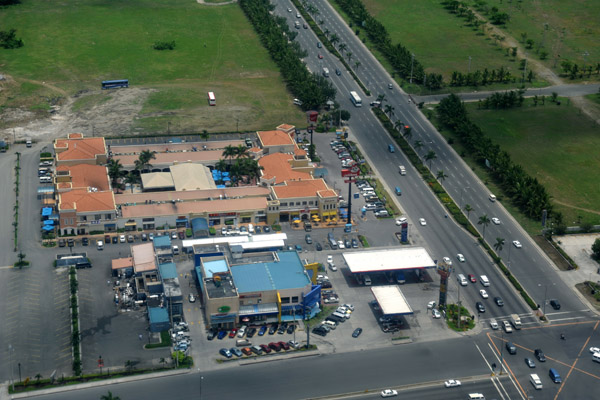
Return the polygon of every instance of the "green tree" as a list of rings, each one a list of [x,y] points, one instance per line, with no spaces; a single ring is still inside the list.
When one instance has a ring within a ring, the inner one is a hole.
[[[357,71],[360,65],[361,67],[361,63],[358,61],[356,61],[355,64],[355,68]]]
[[[207,130],[205,129],[200,133],[200,137],[206,141],[208,141],[208,140],[210,136]]]
[[[36,384],[39,384],[39,382],[42,377],[43,376],[39,373],[35,375],[36,380]]]
[[[352,52],[348,52],[347,51],[346,56],[348,60],[348,62],[352,62],[351,61],[353,54]]]
[[[389,115],[390,120],[391,118],[394,113],[395,108],[392,105],[388,104],[386,106],[385,104],[384,112]]]
[[[333,33],[329,39],[331,43],[331,44],[335,46],[336,43],[340,41],[340,39],[338,35],[334,33]]]
[[[467,217],[469,221],[470,212],[474,211],[474,210],[471,205],[467,204],[466,203],[463,209],[467,212]]]
[[[442,170],[438,170],[437,173],[437,177],[436,175],[438,182],[439,180],[441,185],[445,179],[449,177],[443,172],[445,171]]]
[[[429,162],[429,168],[431,171],[431,168],[433,160],[437,159],[437,155],[436,155],[435,151],[431,150],[427,152],[424,157],[425,161]]]
[[[118,159],[110,159],[107,165],[108,169],[108,174],[110,178],[112,187],[117,189],[117,193],[120,187],[119,180],[127,174],[127,172],[123,170],[123,166]]]
[[[154,151],[150,151],[148,148],[147,150],[143,150],[139,155],[138,160],[135,161],[135,168],[141,172],[141,171],[145,170],[149,170],[152,166],[150,162],[151,160],[156,159],[156,152]]]
[[[119,396],[116,396],[112,394],[109,390],[107,395],[102,395],[100,398],[100,400],[121,400]]]
[[[417,153],[424,145],[422,141],[420,140],[416,140],[414,143],[414,148]]]
[[[597,238],[592,245],[591,248],[593,255],[596,259],[600,259],[600,238]]]
[[[497,253],[501,252],[505,243],[505,239],[497,236],[496,241],[493,246],[497,252]]]
[[[338,47],[338,49],[343,56],[344,51],[347,49],[347,45],[345,43],[341,43]]]
[[[134,185],[139,183],[141,177],[132,171],[130,171],[125,177],[125,183],[130,185],[131,193],[133,193]]]
[[[237,148],[231,145],[227,145],[229,146],[226,146],[222,154],[222,156],[229,159],[229,165],[231,166],[233,159],[237,154]]]
[[[478,224],[483,226],[483,232],[482,236],[485,241],[485,232],[486,228],[490,223],[491,222],[489,218],[485,213],[484,215],[480,216],[478,222]]]
[[[219,171],[223,172],[227,171],[228,164],[227,163],[224,159],[219,159],[219,160],[215,165],[215,169]]]

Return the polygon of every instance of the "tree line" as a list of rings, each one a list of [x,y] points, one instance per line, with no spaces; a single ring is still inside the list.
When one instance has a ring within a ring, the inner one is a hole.
[[[406,47],[399,43],[393,44],[391,38],[384,25],[374,18],[370,14],[360,0],[335,0],[338,5],[348,14],[354,23],[364,28],[368,36],[374,44],[382,53],[393,67],[395,72],[405,79],[412,79],[418,83],[423,84],[427,87],[432,90],[440,89],[444,83],[441,74],[426,74],[423,66]]]
[[[481,129],[470,120],[466,108],[457,95],[453,94],[440,101],[437,111],[439,118],[443,125],[449,129],[459,137],[468,151],[472,153],[476,161],[491,171],[491,175],[509,196],[517,207],[527,216],[535,220],[540,220],[543,210],[547,211],[550,216],[552,212],[552,205],[550,201],[550,197],[545,188],[536,178],[532,177],[519,165],[512,162],[509,154],[503,150],[489,138],[485,136]],[[553,215],[557,219],[561,220],[561,216]]]
[[[258,34],[262,43],[278,66],[291,93],[303,102],[301,107],[305,110],[318,109],[328,101],[335,99],[336,91],[331,82],[319,73],[310,73],[301,59],[307,55],[306,51],[302,50],[299,44],[293,41],[298,32],[291,32],[285,18],[272,15],[274,7],[268,0],[241,0],[239,4]]]
[[[479,100],[478,104],[478,108],[483,109],[506,109],[516,107],[521,107],[524,101],[523,94],[526,92],[522,89],[516,91],[510,91],[502,93],[496,92],[491,95],[483,100]]]

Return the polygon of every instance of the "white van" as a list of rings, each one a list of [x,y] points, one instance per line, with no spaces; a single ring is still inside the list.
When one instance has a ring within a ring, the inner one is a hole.
[[[598,362],[600,363],[600,353],[594,353],[592,356],[593,361]]]
[[[365,286],[370,286],[372,283],[371,279],[369,275],[364,275],[364,280]]]
[[[489,279],[488,279],[486,275],[481,275],[480,277],[480,281],[483,286],[485,287],[489,287],[490,285]]]
[[[530,381],[536,390],[541,390],[543,387],[542,382],[538,375],[536,374],[530,374]]]
[[[104,249],[104,245],[102,240],[98,240],[97,243],[97,250],[102,250]]]
[[[255,232],[253,224],[249,224],[248,227],[248,231],[251,235],[252,234]]]
[[[406,175],[406,170],[405,166],[401,165],[400,164],[399,169],[400,175]]]
[[[52,182],[52,178],[47,176],[43,176],[39,177],[39,182],[42,183],[50,183]]]
[[[489,194],[489,199],[491,202],[495,202],[496,200],[496,196],[493,194]]]
[[[467,286],[468,284],[468,282],[466,278],[463,274],[458,274],[457,276],[457,280],[460,284],[462,286]]]
[[[470,400],[485,400],[485,398],[483,394],[479,393],[470,393],[467,398]]]

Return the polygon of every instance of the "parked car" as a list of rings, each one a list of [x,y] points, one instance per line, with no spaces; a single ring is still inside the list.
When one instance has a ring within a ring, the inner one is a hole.
[[[436,309],[433,309],[432,312],[433,318],[438,319],[442,318],[441,317],[441,313]]]
[[[83,237],[82,240],[82,245],[84,246],[88,246],[89,244],[89,239],[87,237]]]
[[[294,324],[290,324],[287,329],[287,331],[286,329],[287,334],[291,334],[295,331],[296,327],[296,325]]]
[[[354,248],[358,248],[358,242],[356,238],[353,238],[351,241],[351,247]]]
[[[215,331],[211,329],[208,332],[207,336],[207,340],[213,340],[216,335]]]
[[[281,348],[282,349],[288,351],[286,350],[290,350],[290,345],[286,342],[281,341],[279,342],[278,343]]]
[[[65,239],[59,239],[58,243],[59,247],[64,247],[66,246],[66,242]]]
[[[362,328],[358,327],[360,328],[356,328],[352,334],[353,339],[354,338],[358,338],[362,332],[363,331]]]
[[[312,244],[313,242],[310,234],[306,234],[305,237],[305,242],[308,244]]]
[[[323,326],[321,326],[314,328],[312,331],[312,333],[325,337],[324,336],[328,335],[327,334],[327,332]]]
[[[194,303],[196,300],[195,296],[191,293],[188,295],[188,299],[190,303]]]
[[[120,243],[124,243],[126,242],[126,238],[125,235],[121,234],[123,235],[119,235],[119,241]]]
[[[236,335],[238,330],[237,328],[233,328],[230,332],[229,334],[229,338],[234,338]]]
[[[266,333],[267,329],[267,325],[262,325],[258,332],[259,337],[260,336],[262,336]]]
[[[148,239],[148,237],[146,233],[142,233],[141,236],[141,240],[143,241],[147,241]]]
[[[112,238],[112,242],[113,244],[117,244],[119,240],[120,239],[116,236],[113,236]],[[125,236],[123,235],[122,235],[123,237]]]
[[[289,342],[288,340],[288,344],[291,345],[289,346],[295,349],[299,348],[300,346],[299,342],[291,340]]]
[[[243,352],[239,349],[235,347],[232,347],[230,350],[231,353],[237,357],[241,357],[243,356]]]
[[[220,341],[221,340],[227,335],[227,331],[225,330],[220,330],[217,335],[217,337]]]
[[[271,325],[268,331],[268,334],[271,335],[275,334],[276,333],[278,328],[278,325],[279,324],[275,323]]]
[[[227,358],[231,358],[232,357],[232,353],[227,348],[224,348],[220,349],[219,353]]]
[[[246,356],[250,356],[252,353],[252,351],[250,347],[245,347],[241,349],[242,353],[246,355]]]
[[[315,247],[317,251],[321,251],[323,250],[322,246],[318,241],[315,246]]]
[[[269,353],[272,351],[270,347],[268,345],[262,344],[258,346],[262,349],[262,351],[268,354]]]
[[[243,338],[246,333],[247,329],[247,327],[246,325],[242,325],[239,329],[237,335],[239,338]]]
[[[281,346],[276,342],[272,342],[268,344],[269,348],[270,348],[276,352],[279,352],[281,350]]]

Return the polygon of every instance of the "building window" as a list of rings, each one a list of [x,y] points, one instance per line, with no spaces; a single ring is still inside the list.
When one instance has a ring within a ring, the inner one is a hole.
[[[95,220],[101,220],[102,217],[101,214],[97,214],[94,216]]]
[[[297,203],[296,201],[296,206],[300,206],[301,204],[302,203],[298,201]]]
[[[297,297],[299,296],[293,296],[291,301],[293,302],[291,303],[298,303],[299,298]]]
[[[80,216],[80,221],[82,222],[87,221],[87,216]]]
[[[290,298],[288,297],[282,297],[281,299],[281,303],[284,304],[289,304],[290,302]]]
[[[307,201],[302,201],[302,205],[307,205]]]
[[[143,222],[154,222],[154,218],[143,218]]]
[[[282,202],[281,205],[283,207],[287,207],[288,205],[288,203],[286,202]]]
[[[309,201],[309,205],[314,205],[314,202],[313,201]]]
[[[106,220],[110,220],[112,219],[112,215],[110,214],[105,214],[105,218]]]

